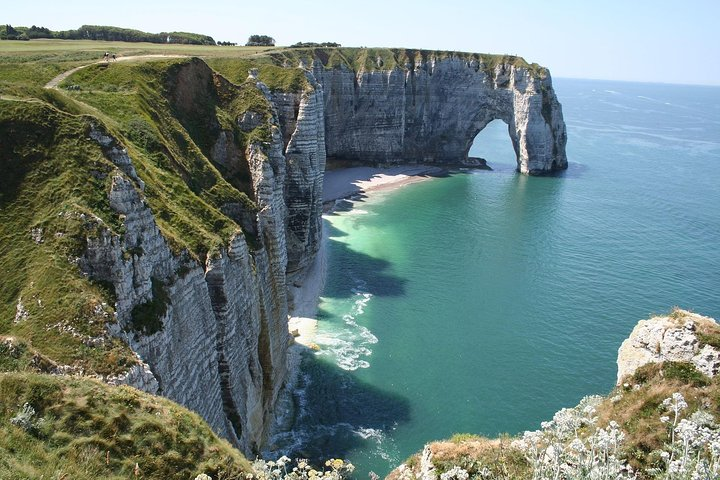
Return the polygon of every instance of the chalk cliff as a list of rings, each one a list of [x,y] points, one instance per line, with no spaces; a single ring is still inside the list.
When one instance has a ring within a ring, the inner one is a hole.
[[[379,56],[375,65],[363,65],[358,68],[344,63],[330,68],[317,57],[312,62],[314,75],[323,87],[325,99],[326,146],[328,157],[367,163],[389,163],[472,164],[467,155],[476,135],[492,120],[500,119],[508,125],[508,132],[517,156],[517,168],[520,173],[539,174],[565,169],[568,165],[565,150],[567,137],[560,104],[555,96],[549,71],[535,65],[528,65],[514,57],[499,59],[469,54],[393,51],[396,64],[389,69]]]
[[[230,175],[238,170],[249,172],[251,195],[257,206],[257,217],[248,219],[243,207],[230,202],[223,207],[224,212],[255,235],[251,247],[242,234],[233,235],[228,244],[201,264],[184,253],[174,254],[159,229],[151,209],[143,199],[145,184],[138,176],[124,147],[114,138],[98,128],[91,135],[120,170],[114,175],[109,195],[111,208],[122,218],[125,233],[118,237],[105,228],[99,236],[88,239],[82,266],[90,277],[112,283],[115,291],[117,324],[112,325],[113,333],[126,341],[145,363],[145,368],[133,367],[145,375],[132,374],[119,380],[145,390],[160,394],[200,413],[216,431],[240,447],[247,454],[256,454],[266,437],[278,395],[287,378],[288,318],[288,279],[298,277],[319,248],[322,178],[325,162],[321,88],[313,83],[307,90],[286,96],[292,114],[283,117],[284,132],[277,113],[285,105],[276,97],[277,110],[271,107],[267,118],[244,111],[235,120],[239,133],[206,120],[212,135],[210,160]],[[206,97],[222,81],[203,62],[193,61],[180,68],[175,87],[183,96]],[[167,304],[158,327],[140,332],[133,320],[137,307],[162,301]],[[249,142],[244,152],[238,150],[235,136],[266,127],[270,137]],[[244,85],[253,88],[272,107],[273,94],[252,75]],[[203,116],[191,102],[178,98],[189,117]]]

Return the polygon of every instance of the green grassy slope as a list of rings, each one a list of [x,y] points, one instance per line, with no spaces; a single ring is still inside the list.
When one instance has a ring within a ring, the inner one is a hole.
[[[16,101],[0,100],[0,207],[0,301],[0,334],[20,337],[54,361],[105,374],[116,373],[133,361],[129,349],[117,340],[107,340],[96,346],[89,346],[91,338],[103,336],[106,322],[112,320],[112,293],[81,275],[74,260],[83,253],[86,236],[96,233],[98,220],[116,231],[119,227],[116,216],[111,212],[107,199],[109,176],[115,168],[103,155],[99,147],[86,139],[93,121],[90,117],[68,115],[41,101]]]
[[[129,387],[110,387],[94,380],[31,374],[0,374],[0,479],[68,478],[77,479],[121,479],[136,478],[191,479],[202,472],[216,479],[245,478],[245,473],[251,471],[248,461],[224,440],[220,440],[199,416],[168,400],[143,393]]]
[[[69,77],[63,84],[75,86],[81,90],[66,92],[67,96],[81,104],[89,106],[107,118],[117,135],[124,139],[139,175],[147,185],[146,197],[164,234],[176,251],[188,249],[192,255],[202,261],[209,252],[217,251],[241,227],[220,212],[220,208],[227,203],[240,203],[251,211],[255,208],[247,174],[226,178],[209,159],[212,147],[221,130],[234,131],[238,149],[242,153],[249,141],[265,138],[269,133],[265,124],[246,136],[238,132],[233,120],[244,111],[251,110],[261,112],[267,120],[269,107],[258,91],[249,85],[236,89],[219,81],[217,87],[212,76],[182,87],[190,89],[183,95],[178,94],[178,76],[184,66],[194,65],[202,70],[198,60],[175,59],[149,62],[129,62],[110,65],[93,65]]]
[[[122,220],[109,207],[107,197],[115,167],[97,143],[88,138],[91,127],[109,133],[127,149],[139,176],[145,183],[144,197],[165,237],[176,254],[184,251],[201,264],[227,244],[232,235],[244,232],[250,244],[255,245],[252,221],[256,213],[244,150],[250,142],[268,142],[270,106],[253,82],[234,85],[214,73],[199,59],[184,58],[91,65],[65,80],[79,90],[47,90],[38,85],[35,67],[25,66],[27,78],[0,75],[0,193],[0,317],[0,336],[16,337],[50,369],[54,364],[67,365],[89,373],[112,374],[121,372],[135,361],[126,345],[115,339],[105,338],[105,323],[113,321],[114,301],[112,289],[83,277],[75,261],[82,255],[87,237],[97,235],[100,228],[110,228],[115,234],[123,234]],[[229,133],[236,152],[232,170],[210,160],[213,146],[222,131]],[[236,120],[249,110],[257,114],[262,122],[250,131],[239,130]],[[240,205],[246,219],[230,218],[221,211],[226,204]]]

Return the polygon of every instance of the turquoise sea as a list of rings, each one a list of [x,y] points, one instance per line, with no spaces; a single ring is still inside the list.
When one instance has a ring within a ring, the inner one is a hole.
[[[470,155],[485,157],[494,170],[452,174],[344,205],[324,221],[329,233],[327,282],[319,307],[318,353],[304,359],[301,386],[294,397],[299,411],[292,431],[275,438],[290,455],[319,459],[343,457],[357,465],[356,478],[365,478],[371,470],[383,476],[427,442],[461,432],[491,436],[536,428],[562,407],[575,406],[584,395],[608,393],[615,383],[617,349],[639,319],[679,306],[720,319],[720,88],[557,79],[554,84],[567,121],[569,170],[559,176],[530,178],[516,174],[514,156],[505,124],[496,120],[478,135]]]

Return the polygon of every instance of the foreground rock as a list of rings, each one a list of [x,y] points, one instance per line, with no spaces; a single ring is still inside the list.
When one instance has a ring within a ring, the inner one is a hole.
[[[640,321],[619,349],[617,363],[618,367],[617,384],[619,385],[626,376],[634,374],[639,367],[651,363],[659,363],[669,361],[691,363],[702,373],[710,377],[715,376],[720,369],[720,350],[702,341],[702,337],[717,333],[720,329],[714,319],[683,310],[677,309],[667,316],[659,316]]]

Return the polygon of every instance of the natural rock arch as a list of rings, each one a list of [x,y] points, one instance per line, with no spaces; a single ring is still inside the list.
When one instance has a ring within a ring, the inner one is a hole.
[[[478,139],[482,139],[485,131],[488,126],[496,122],[501,123],[504,128],[508,133],[508,137],[504,139],[509,142],[517,160],[518,148],[518,144],[517,137],[506,120],[498,118],[491,118],[488,120],[484,120],[477,123],[477,128],[473,130],[473,132],[466,143],[465,151],[465,155],[468,159],[468,164],[479,163],[470,156],[470,152],[478,143]],[[482,140],[479,145],[483,145]],[[492,161],[495,159],[489,159]]]
[[[328,69],[318,62],[312,72],[324,89],[326,144],[328,158],[375,164],[414,163],[447,164],[465,164],[470,146],[478,132],[494,119],[501,119],[509,125],[509,134],[516,152],[518,172],[529,174],[544,174],[566,168],[566,130],[560,105],[553,90],[550,76],[546,70],[534,71],[524,67],[501,63],[490,69],[485,69],[482,64],[459,57],[423,60],[416,64],[385,70],[354,71],[345,66]]]

